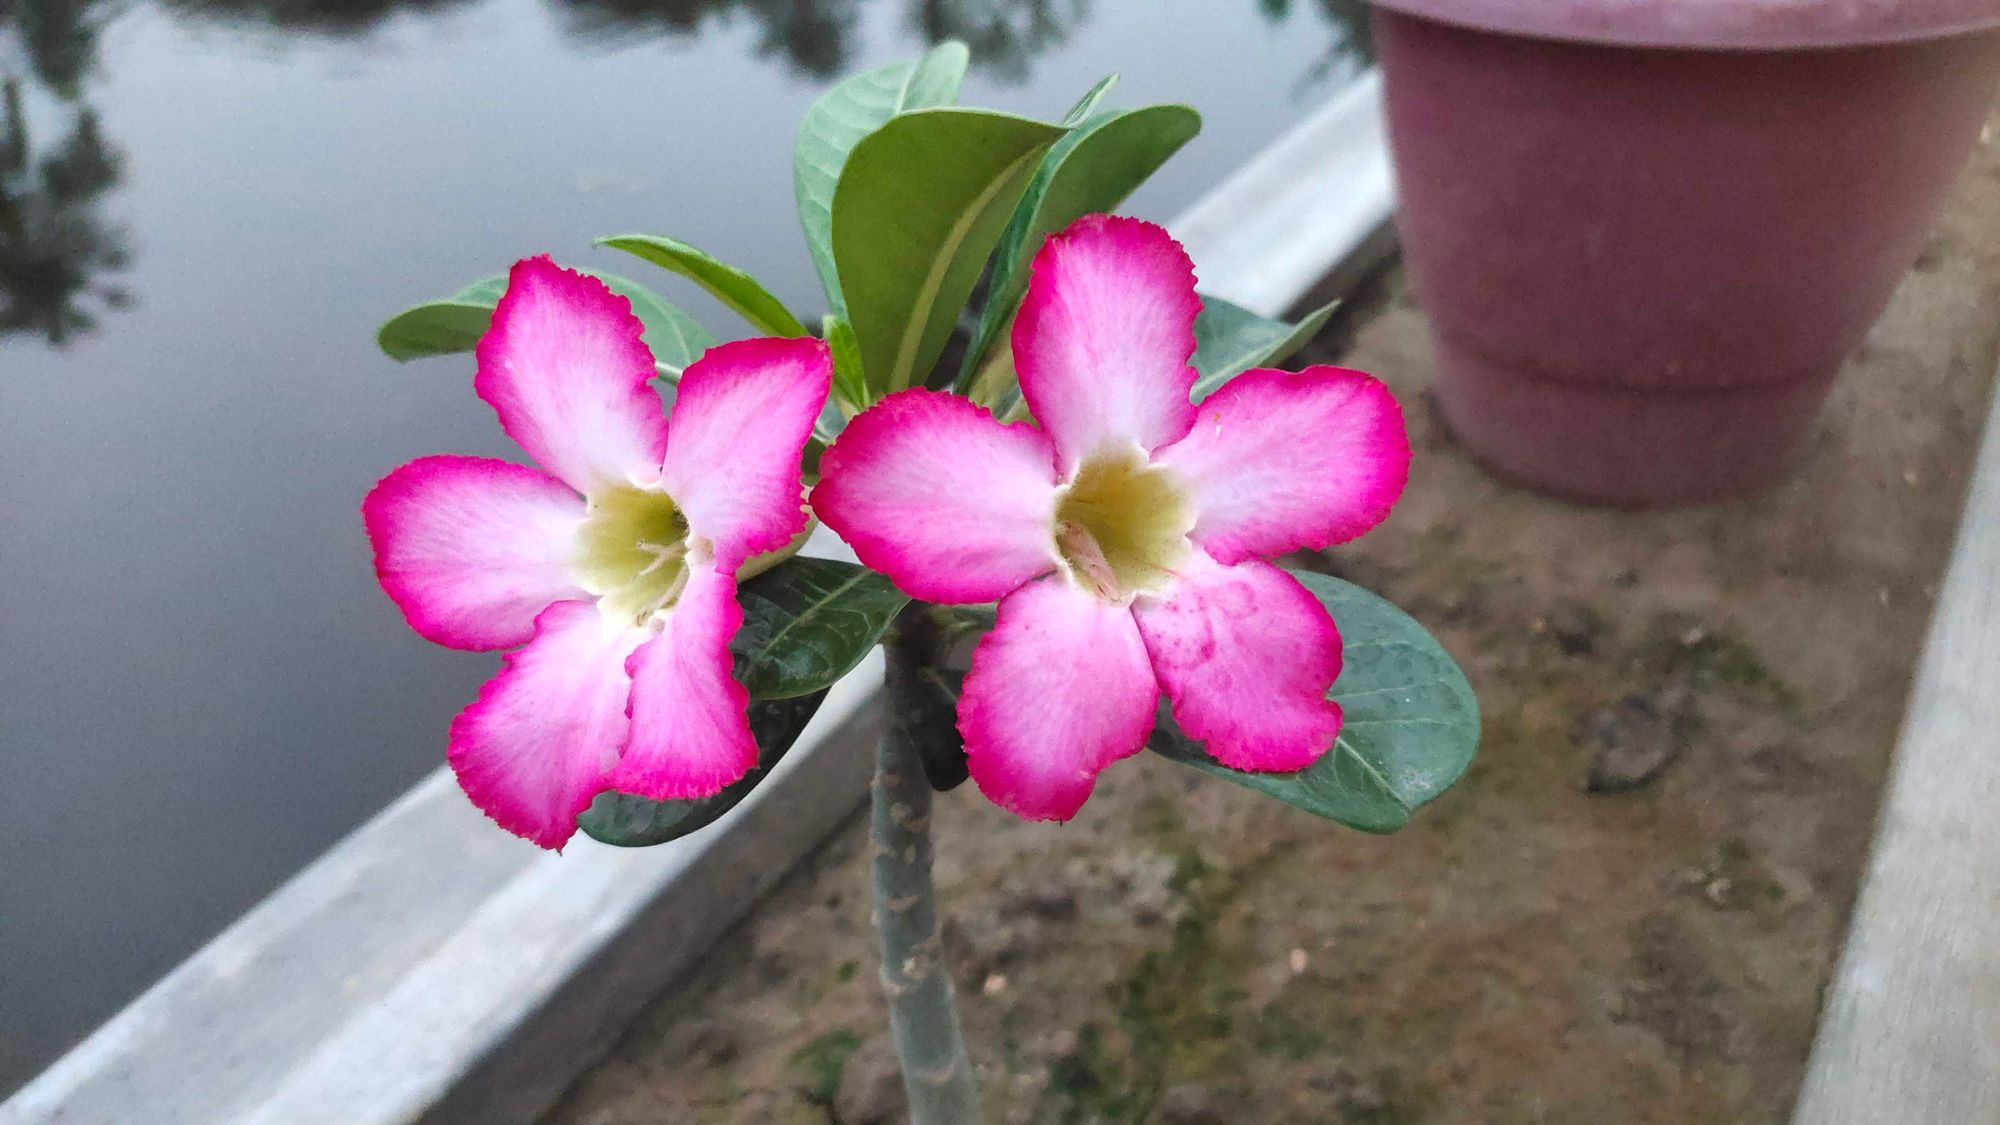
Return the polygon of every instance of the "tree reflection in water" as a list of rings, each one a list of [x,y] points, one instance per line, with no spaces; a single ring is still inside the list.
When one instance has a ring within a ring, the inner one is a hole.
[[[124,305],[127,296],[107,277],[122,270],[129,257],[123,232],[101,215],[104,197],[121,179],[120,159],[83,95],[100,28],[128,0],[0,0],[0,91],[6,96],[0,126],[0,335],[35,332],[58,346],[95,327],[99,310]],[[694,36],[747,19],[758,29],[758,53],[781,58],[800,75],[822,81],[850,69],[862,0],[543,0],[562,15],[568,33],[584,38],[629,40]],[[906,24],[929,44],[956,37],[967,42],[980,69],[1005,81],[1024,81],[1036,55],[1060,44],[1089,18],[1094,0],[879,0],[907,5]],[[232,26],[333,37],[358,36],[396,13],[439,13],[475,0],[153,0],[166,11]],[[1295,7],[1308,9],[1336,30],[1328,53],[1301,81],[1301,88],[1348,78],[1371,58],[1364,0],[1251,0],[1273,23],[1291,20]],[[24,92],[38,89],[57,102],[68,129],[38,147],[30,133]]]
[[[1373,62],[1374,50],[1367,0],[1305,0],[1305,5],[1313,9],[1322,20],[1333,28],[1335,34],[1323,57],[1300,78],[1296,90],[1333,82],[1345,83]],[[1294,5],[1293,0],[1257,0],[1259,8],[1266,19],[1274,23],[1284,23],[1290,19]]]
[[[119,180],[119,159],[102,135],[94,111],[82,104],[73,109],[68,134],[48,148],[38,147],[29,131],[21,80],[8,77],[0,89],[0,233],[0,335],[34,332],[58,347],[97,327],[96,307],[121,308],[129,298],[105,277],[123,269],[128,257],[122,233],[100,215],[102,197]]]
[[[1070,31],[1088,20],[1091,0],[911,0],[910,23],[928,44],[954,38],[966,41],[974,59],[993,75],[1009,81],[1025,81],[1032,57],[1065,41]]]

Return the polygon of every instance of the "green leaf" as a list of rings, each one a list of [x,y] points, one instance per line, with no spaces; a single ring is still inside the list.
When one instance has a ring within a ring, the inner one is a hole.
[[[1291,774],[1254,773],[1223,767],[1163,716],[1148,747],[1172,759],[1318,815],[1367,832],[1387,833],[1406,825],[1414,809],[1442,794],[1464,774],[1476,751],[1480,723],[1476,698],[1458,666],[1421,625],[1378,596],[1330,576],[1294,571],[1295,577],[1327,608],[1343,635],[1343,671],[1328,695],[1344,708],[1343,725],[1333,747],[1309,769]]]
[[[810,253],[832,311],[843,316],[847,310],[833,253],[832,210],[837,186],[851,152],[858,142],[900,112],[954,103],[969,60],[966,45],[948,40],[919,59],[888,65],[847,79],[827,91],[808,110],[801,123],[794,150],[795,201]]]
[[[1156,105],[1133,110],[1101,114],[1063,136],[1047,153],[1015,210],[995,252],[981,322],[961,369],[959,387],[967,388],[982,360],[1010,326],[1029,279],[1029,265],[1046,237],[1086,214],[1113,211],[1201,129],[1200,115],[1184,105]]]
[[[642,847],[666,843],[708,826],[742,801],[763,781],[792,747],[825,698],[824,690],[807,695],[785,699],[753,701],[748,708],[749,725],[759,748],[759,763],[745,776],[712,797],[689,800],[657,801],[617,792],[602,792],[578,818],[578,827],[594,839],[613,846]]]
[[[1319,308],[1294,325],[1267,318],[1218,298],[1203,297],[1203,308],[1195,323],[1197,349],[1192,361],[1199,375],[1190,397],[1197,403],[1245,370],[1281,363],[1317,334],[1338,306],[1337,301]]]
[[[870,401],[866,391],[861,355],[852,327],[842,318],[830,314],[823,319],[823,337],[827,343],[833,359],[835,396],[858,410],[866,407]]]
[[[653,235],[623,235],[600,238],[597,244],[629,253],[691,279],[743,318],[760,334],[784,337],[807,336],[807,328],[751,274],[724,263],[696,247],[669,237]]]
[[[1008,218],[1027,187],[1040,157],[1063,133],[1057,126],[1005,114],[961,109],[933,109],[900,114],[856,145],[840,178],[833,210],[833,245],[841,284],[848,298],[847,316],[859,343],[868,392],[877,396],[919,384],[936,362]]]
[[[1087,120],[1095,111],[1097,107],[1119,81],[1119,74],[1110,74],[1101,79],[1084,94],[1061,119],[1060,124],[1067,128],[1076,126]]]
[[[745,583],[738,593],[745,617],[732,645],[737,655],[735,674],[754,698],[789,698],[828,688],[861,661],[909,599],[885,577],[852,563],[795,556]]]
[[[472,351],[490,324],[492,312],[506,288],[507,277],[498,275],[474,281],[446,300],[417,305],[387,320],[378,332],[378,344],[384,353],[399,361]],[[644,327],[644,341],[651,350],[661,377],[675,380],[687,365],[715,343],[714,337],[688,315],[642,285],[611,273],[567,266],[599,279],[615,292],[626,297]]]
[[[914,62],[900,101],[899,111],[955,104],[970,61],[970,49],[963,41],[946,39]]]

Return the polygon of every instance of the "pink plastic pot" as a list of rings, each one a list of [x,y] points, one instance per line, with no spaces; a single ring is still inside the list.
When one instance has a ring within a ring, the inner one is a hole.
[[[1435,401],[1461,443],[1500,474],[1559,495],[1629,506],[1717,500],[1774,482],[1800,459],[1832,380],[1918,253],[2000,85],[1999,0],[1385,0],[1374,16],[1400,193],[1398,224],[1414,281],[1436,336],[1439,370]]]

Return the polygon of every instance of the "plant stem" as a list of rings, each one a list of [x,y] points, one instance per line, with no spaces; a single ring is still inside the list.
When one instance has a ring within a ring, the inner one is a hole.
[[[933,850],[930,829],[933,794],[910,729],[908,699],[915,677],[935,655],[936,628],[919,613],[907,613],[899,620],[897,638],[886,646],[889,714],[871,790],[871,831],[876,925],[880,936],[882,959],[881,983],[889,1003],[892,1036],[904,1080],[913,1125],[978,1125],[980,1114],[971,1063],[964,1046],[951,980],[946,968],[931,870]]]

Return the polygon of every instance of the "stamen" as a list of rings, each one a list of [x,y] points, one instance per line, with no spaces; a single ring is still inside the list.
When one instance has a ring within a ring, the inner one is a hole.
[[[684,591],[688,583],[690,571],[683,567],[675,576],[666,590],[640,617],[642,621],[664,610],[673,604]]]
[[[653,555],[652,561],[634,575],[635,579],[652,574],[663,566],[678,560],[686,555],[688,548],[685,542],[672,543],[663,545],[645,541],[641,541],[635,545],[641,550],[649,552]]]

